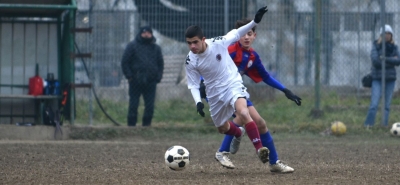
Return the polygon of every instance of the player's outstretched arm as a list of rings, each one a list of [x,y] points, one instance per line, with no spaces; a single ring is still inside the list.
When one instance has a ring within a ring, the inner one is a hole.
[[[269,75],[265,78],[263,78],[264,83],[265,83],[270,86],[279,90],[283,91],[285,88],[285,86],[279,82],[279,81],[272,77],[272,76]]]
[[[280,90],[285,93],[285,96],[289,99],[293,101],[299,106],[301,105],[301,101],[302,99],[296,95],[291,92],[290,90],[285,87],[278,81],[271,76],[267,77],[269,78],[264,79],[264,82],[269,85],[275,88]]]
[[[246,33],[260,22],[263,16],[268,10],[267,6],[265,6],[258,10],[255,16],[254,20],[247,24],[237,29],[238,33],[240,37],[244,36]]]
[[[234,31],[229,32],[225,37],[224,45],[227,47],[232,43],[237,41],[243,36],[251,29],[255,26],[260,22],[263,16],[268,10],[267,6],[264,7],[258,10],[255,16],[254,20],[243,26],[242,26]]]
[[[291,100],[293,101],[299,106],[301,105],[301,101],[302,99],[296,95],[292,93],[289,89],[285,88],[282,90],[284,92],[286,97]]]

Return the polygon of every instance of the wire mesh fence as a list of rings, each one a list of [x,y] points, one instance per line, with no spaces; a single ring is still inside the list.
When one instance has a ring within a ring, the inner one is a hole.
[[[207,0],[201,1],[169,0],[77,0],[78,6],[76,27],[93,27],[93,32],[89,34],[76,34],[77,45],[82,52],[92,52],[94,56],[90,59],[75,60],[75,83],[92,83],[101,101],[118,103],[124,107],[128,107],[129,95],[129,83],[122,71],[121,62],[125,49],[129,42],[135,40],[141,26],[150,25],[153,29],[153,34],[156,39],[156,43],[162,50],[164,65],[163,75],[161,81],[157,86],[156,103],[173,99],[180,99],[193,102],[190,92],[187,88],[183,66],[186,56],[189,51],[185,42],[184,31],[188,26],[196,24],[202,27],[207,38],[223,35],[234,27],[236,19],[248,18],[252,19],[258,8],[268,5],[269,10],[262,21],[257,27],[257,38],[252,47],[257,51],[267,70],[278,80],[286,86],[297,89],[302,89],[303,93],[314,94],[314,86],[318,83],[323,89],[330,88],[336,88],[350,96],[358,96],[369,91],[361,86],[361,77],[370,72],[371,65],[370,54],[373,41],[379,37],[379,29],[383,22],[392,26],[395,44],[398,40],[400,11],[398,9],[400,2],[396,0],[385,0],[385,11],[380,8],[380,1],[370,0],[365,1],[359,0],[270,0],[266,2],[262,0]],[[90,113],[95,112],[92,107],[93,98],[89,89],[77,89],[77,101],[82,103],[89,114],[81,115],[84,119],[90,117]],[[261,86],[244,77],[245,85],[249,88]],[[117,112],[121,119],[125,119],[127,112]],[[83,62],[87,65],[89,76],[85,72]],[[396,81],[395,91],[399,86],[399,81]],[[117,111],[122,109],[110,109],[107,111]]]

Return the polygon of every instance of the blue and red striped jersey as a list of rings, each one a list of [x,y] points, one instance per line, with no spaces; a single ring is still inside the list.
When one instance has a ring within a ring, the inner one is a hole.
[[[266,70],[260,59],[260,58],[256,51],[252,48],[248,50],[245,49],[241,47],[239,40],[228,47],[228,51],[232,59],[237,67],[239,72],[243,75],[247,75],[250,78],[255,82],[258,83],[262,81],[271,86],[280,90],[284,90],[284,86],[274,79]]]

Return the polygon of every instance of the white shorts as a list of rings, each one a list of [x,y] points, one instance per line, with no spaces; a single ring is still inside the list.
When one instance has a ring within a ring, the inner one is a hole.
[[[231,118],[235,111],[235,103],[237,99],[241,97],[248,98],[251,96],[247,93],[246,88],[242,83],[238,82],[237,83],[230,85],[232,86],[225,91],[226,92],[221,92],[219,96],[209,99],[208,102],[210,106],[210,110],[211,116],[215,126],[218,127],[222,126],[223,124]]]

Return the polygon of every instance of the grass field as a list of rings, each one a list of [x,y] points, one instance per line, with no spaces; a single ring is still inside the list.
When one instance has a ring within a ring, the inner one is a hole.
[[[349,132],[358,132],[363,126],[370,100],[367,96],[360,98],[353,96],[346,96],[332,92],[324,93],[321,98],[320,108],[323,113],[321,117],[312,116],[312,111],[315,107],[315,101],[313,95],[301,94],[302,105],[298,106],[284,96],[283,93],[277,92],[274,100],[269,100],[261,96],[252,96],[252,100],[256,108],[260,114],[267,122],[268,127],[272,130],[290,132],[305,132],[318,133],[328,128],[333,121],[341,121],[346,124]],[[173,100],[162,102],[156,102],[156,107],[153,120],[153,125],[212,125],[212,121],[209,116],[208,107],[206,103],[206,117],[203,118],[197,115],[195,107],[192,101]],[[101,101],[109,114],[122,125],[126,125],[126,117],[128,106],[128,102],[121,102]],[[86,124],[88,120],[87,102],[81,101],[77,101],[77,118],[76,122]],[[400,121],[400,114],[396,113],[400,111],[400,98],[394,96],[392,102],[389,124]],[[95,103],[94,107],[93,120],[94,125],[113,125],[105,116]],[[139,114],[138,125],[141,126],[141,115],[143,115],[143,100],[139,108]],[[376,119],[376,126],[380,126],[381,116],[381,111],[379,107]]]

